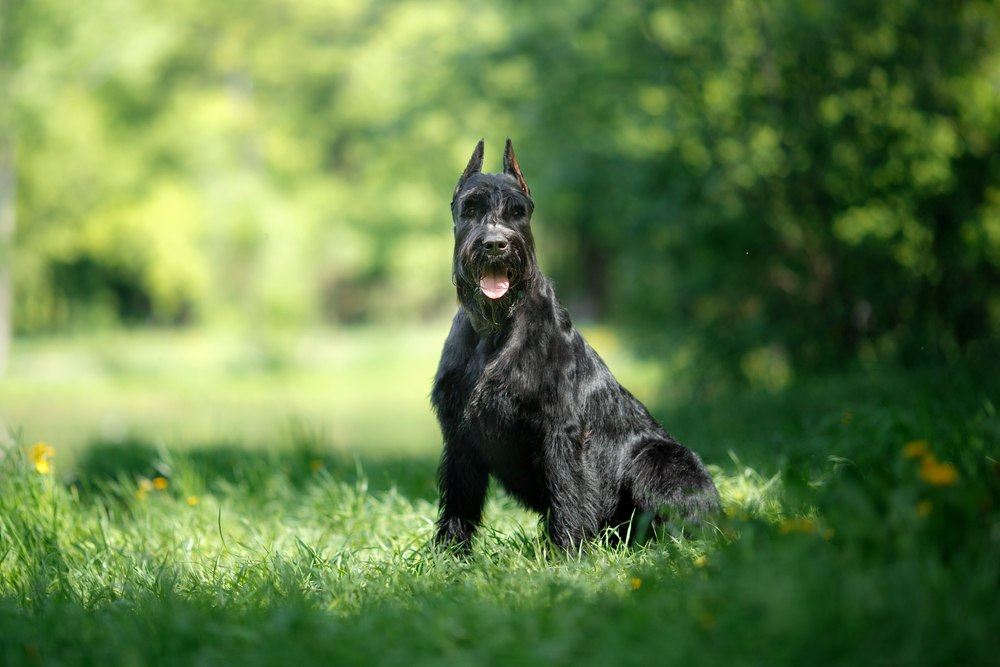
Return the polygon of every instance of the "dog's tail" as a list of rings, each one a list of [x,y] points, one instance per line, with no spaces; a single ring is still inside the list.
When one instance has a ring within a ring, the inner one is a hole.
[[[721,508],[720,496],[711,476],[698,456],[671,438],[644,442],[636,451],[627,472],[634,504],[641,511],[654,513],[660,519],[679,519],[685,522],[697,523],[718,513]]]

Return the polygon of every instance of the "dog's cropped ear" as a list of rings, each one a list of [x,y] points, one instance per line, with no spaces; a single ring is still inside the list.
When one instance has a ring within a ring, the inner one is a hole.
[[[503,161],[503,167],[504,173],[514,177],[523,193],[530,197],[530,190],[528,187],[516,158],[512,144],[511,139],[507,137]]]
[[[458,194],[466,180],[474,174],[481,172],[484,156],[484,140],[480,139],[476,146],[470,159],[457,184],[452,197]]]

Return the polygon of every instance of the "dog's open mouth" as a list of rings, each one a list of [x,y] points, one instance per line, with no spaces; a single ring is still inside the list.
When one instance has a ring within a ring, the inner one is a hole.
[[[499,299],[505,295],[509,289],[510,285],[510,271],[501,267],[485,268],[485,270],[479,282],[480,289],[487,298],[495,300]]]

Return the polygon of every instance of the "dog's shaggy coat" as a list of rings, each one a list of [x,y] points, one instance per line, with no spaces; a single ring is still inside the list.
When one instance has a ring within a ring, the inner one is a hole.
[[[672,438],[633,395],[619,384],[603,362],[572,325],[551,284],[538,268],[530,226],[534,203],[508,139],[501,174],[482,174],[483,144],[480,140],[455,190],[452,203],[455,239],[453,274],[461,304],[445,343],[431,395],[445,441],[439,474],[440,504],[437,541],[467,550],[480,520],[490,474],[522,504],[542,514],[552,542],[567,549],[609,527],[624,538],[637,516],[661,518],[668,514],[694,521],[718,509],[720,496],[699,457]]]

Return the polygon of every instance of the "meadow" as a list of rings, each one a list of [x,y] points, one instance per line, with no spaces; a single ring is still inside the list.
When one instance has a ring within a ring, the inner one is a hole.
[[[537,520],[494,488],[472,558],[460,559],[429,547],[436,510],[435,471],[440,442],[426,397],[446,323],[417,328],[365,328],[295,336],[135,332],[17,341],[9,375],[0,382],[0,415],[9,430],[0,459],[0,663],[5,665],[380,664],[993,664],[1000,623],[1000,426],[996,356],[981,348],[951,362],[906,370],[869,365],[834,375],[799,378],[781,392],[734,390],[706,397],[672,386],[669,374],[606,329],[586,331],[622,381],[644,399],[672,433],[700,453],[713,470],[724,501],[725,515],[698,529],[669,528],[655,542],[628,549],[599,540],[570,555],[554,550],[542,536]]]

